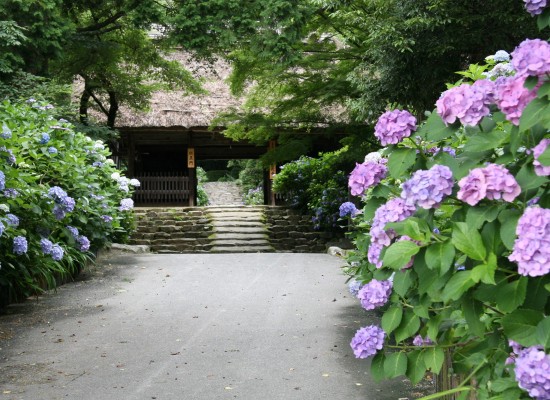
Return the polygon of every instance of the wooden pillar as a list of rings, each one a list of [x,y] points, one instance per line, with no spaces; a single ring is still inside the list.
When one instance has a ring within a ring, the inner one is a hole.
[[[128,168],[127,175],[132,178],[135,177],[135,141],[132,134],[128,134],[128,158],[127,163],[128,161],[127,168]]]
[[[187,152],[187,165],[189,173],[189,191],[190,189],[189,198],[189,206],[195,206],[197,203],[196,199],[197,193],[197,179],[196,172],[195,153],[195,149],[192,147],[188,147]]]

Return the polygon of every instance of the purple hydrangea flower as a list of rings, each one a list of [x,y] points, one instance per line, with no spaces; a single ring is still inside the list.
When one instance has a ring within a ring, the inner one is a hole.
[[[351,190],[351,194],[355,196],[362,196],[366,190],[371,187],[377,185],[380,181],[386,177],[388,170],[385,164],[387,159],[382,159],[378,162],[372,161],[365,162],[360,164],[356,162],[356,166],[349,176],[348,185]]]
[[[492,200],[501,198],[506,201],[511,202],[520,194],[521,188],[515,179],[504,166],[497,164],[488,164],[486,167],[473,169],[468,175],[460,180],[458,184],[460,188],[457,194],[457,198],[472,206],[476,205],[480,201],[485,198]]]
[[[443,198],[451,194],[454,183],[452,172],[449,167],[436,164],[428,170],[419,170],[415,172],[411,178],[402,184],[402,192],[401,196],[408,204],[417,205],[425,209],[436,208],[441,204]]]
[[[26,253],[28,248],[28,244],[26,238],[22,236],[16,236],[13,240],[13,252],[18,255],[21,255]]]
[[[405,110],[394,110],[392,111],[388,111],[381,115],[376,125],[374,134],[380,141],[383,146],[390,144],[396,144],[402,141],[404,137],[409,137],[413,131],[417,130],[417,120],[411,113]]]
[[[5,186],[5,175],[1,170],[0,172],[0,190],[4,190]]]
[[[538,39],[525,39],[512,53],[512,64],[518,75],[524,75],[539,76],[547,74],[550,70],[550,44],[546,41]]]
[[[384,347],[385,332],[379,327],[375,325],[371,325],[359,329],[356,333],[350,344],[357,359],[358,358],[366,358],[375,354]]]
[[[523,111],[529,102],[535,98],[541,82],[534,88],[530,90],[524,87],[526,76],[516,75],[517,76],[503,77],[498,78],[495,82],[495,101],[499,109],[505,114],[507,119],[515,125],[519,125],[520,118]]]
[[[426,153],[434,155],[434,156],[438,154],[442,151],[446,153],[451,155],[452,157],[456,157],[456,150],[453,148],[448,146],[442,147],[438,147],[436,146],[425,150]]]
[[[371,243],[368,250],[368,258],[369,262],[375,265],[379,268],[383,265],[380,256],[383,247],[390,245],[392,240],[396,235],[393,230],[385,230],[385,225],[390,222],[397,222],[402,221],[412,215],[416,210],[416,206],[406,203],[402,198],[394,198],[379,207],[375,212],[371,227],[369,234],[371,238]]]
[[[112,217],[108,215],[103,215],[100,217],[104,222],[109,223],[113,221],[113,217]]]
[[[527,208],[519,220],[516,229],[517,238],[514,244],[512,253],[509,257],[509,261],[515,261],[518,265],[518,273],[522,275],[532,277],[545,275],[550,272],[550,210],[535,206]]]
[[[0,152],[3,152],[8,154],[6,155],[2,155],[3,160],[4,159],[11,165],[15,164],[16,160],[16,158],[13,153],[12,150],[8,149],[4,146],[3,146],[1,147],[0,148]]]
[[[39,143],[42,144],[46,144],[50,139],[50,137],[48,133],[42,133],[41,136]]]
[[[79,230],[77,228],[70,226],[66,226],[66,228],[71,234],[75,240],[79,237]]]
[[[546,138],[541,140],[537,146],[532,149],[533,153],[535,159],[533,163],[535,172],[538,176],[550,176],[550,166],[544,166],[538,161],[538,157],[543,154],[546,149],[550,143],[550,139]]]
[[[544,10],[547,4],[547,0],[524,0],[526,10],[533,16],[541,14]]]
[[[16,189],[10,188],[3,190],[3,192],[4,196],[8,198],[16,198],[19,194],[19,193]]]
[[[518,343],[512,340],[509,340],[509,345],[512,349],[512,351],[509,355],[509,356],[505,361],[505,365],[509,365],[515,363],[515,361],[517,357],[524,348],[523,346],[522,346]]]
[[[475,85],[462,84],[461,86],[454,87],[442,93],[441,97],[436,101],[437,112],[446,124],[452,124],[458,119],[464,125],[474,126],[478,124],[483,117],[487,116],[490,112],[488,106],[492,99],[492,84],[490,92],[486,92],[487,88],[481,84]]]
[[[0,224],[0,235],[1,237],[4,231],[5,227],[1,221]]]
[[[340,217],[347,217],[345,216],[355,217],[359,211],[356,207],[352,202],[345,202],[340,205],[339,209],[339,213]]]
[[[516,359],[514,371],[516,380],[519,387],[527,391],[531,398],[543,400],[550,399],[550,356],[535,346],[524,349],[521,351]]]
[[[54,245],[53,246],[51,252],[52,259],[56,261],[60,261],[62,260],[64,255],[64,251],[63,249],[60,245],[56,244]]]
[[[12,132],[6,124],[4,123],[2,127],[2,133],[0,134],[0,138],[1,137],[5,139],[10,139],[12,136]]]
[[[434,344],[432,340],[428,337],[424,338],[420,335],[416,335],[414,339],[413,340],[413,344],[414,346],[418,346],[433,345]]]
[[[348,283],[348,289],[351,295],[352,295],[355,297],[357,297],[359,290],[363,287],[362,283],[354,279]]]
[[[134,203],[132,199],[128,198],[126,198],[121,200],[119,208],[120,211],[126,211],[130,210],[134,207]]]
[[[52,212],[57,220],[61,220],[64,218],[66,214],[63,208],[57,204],[55,204],[53,209]]]
[[[64,211],[69,212],[73,211],[75,206],[75,200],[72,198],[68,196],[61,200],[61,204],[64,210]]]
[[[57,202],[61,202],[63,198],[67,197],[67,193],[64,190],[57,186],[52,186],[48,191],[48,196],[52,199]]]
[[[360,300],[363,307],[367,310],[371,310],[382,306],[386,304],[392,291],[392,282],[388,280],[380,281],[373,279],[368,283],[363,286],[359,291],[357,296]]]
[[[59,153],[58,152],[58,150],[54,147],[52,146],[47,149],[48,153],[53,154]]]
[[[90,246],[90,242],[88,238],[86,236],[82,235],[76,239],[79,244],[79,248],[81,251],[85,251],[89,250]]]
[[[42,238],[40,241],[41,248],[43,253],[48,255],[51,254],[53,246],[53,243],[49,240],[45,238]]]
[[[6,221],[9,226],[16,227],[19,225],[19,219],[16,215],[9,213],[11,214],[6,214]]]
[[[91,165],[94,167],[102,167],[103,165],[103,163],[98,161],[95,162]]]

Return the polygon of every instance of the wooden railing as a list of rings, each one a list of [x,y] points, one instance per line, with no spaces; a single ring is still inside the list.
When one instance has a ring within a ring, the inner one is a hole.
[[[175,204],[188,205],[191,191],[189,183],[189,177],[184,175],[173,172],[152,172],[148,173],[143,173],[135,178],[140,181],[140,186],[136,188],[134,195],[134,199],[136,203],[145,205],[154,204]]]

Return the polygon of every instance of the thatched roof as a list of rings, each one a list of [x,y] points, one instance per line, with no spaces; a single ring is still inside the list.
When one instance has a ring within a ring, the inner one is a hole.
[[[144,112],[133,110],[123,104],[119,109],[116,121],[116,128],[153,127],[181,127],[189,129],[195,127],[208,127],[216,115],[221,112],[240,107],[243,99],[236,98],[230,94],[229,86],[226,81],[231,72],[230,66],[222,60],[218,60],[210,64],[206,62],[199,62],[186,53],[180,52],[175,52],[166,57],[172,60],[177,60],[197,78],[202,80],[202,85],[207,93],[200,95],[188,94],[180,90],[170,92],[166,91],[155,92],[152,97],[149,110]],[[93,119],[104,122],[107,118],[101,113],[96,110],[89,112]]]

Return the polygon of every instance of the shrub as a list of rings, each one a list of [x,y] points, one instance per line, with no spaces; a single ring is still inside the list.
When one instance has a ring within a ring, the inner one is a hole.
[[[55,118],[53,106],[30,99],[27,103],[15,104],[6,101],[0,105],[0,155],[3,164],[0,173],[0,284],[2,291],[8,290],[12,299],[56,286],[56,280],[74,272],[100,248],[114,241],[120,242],[126,240],[133,227],[133,215],[130,211],[133,206],[131,198],[133,189],[139,182],[122,177],[108,158],[109,153],[102,141],[94,141],[81,133],[75,131],[73,125],[64,120]]]

